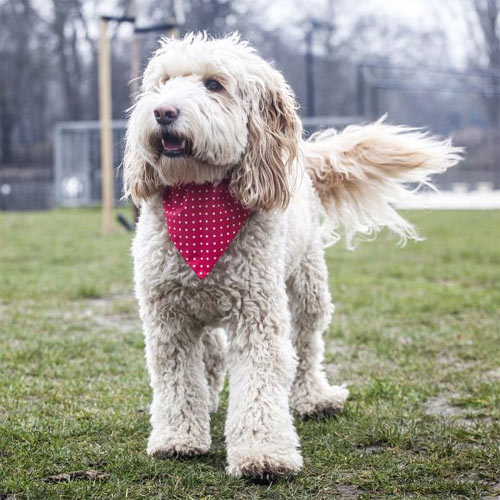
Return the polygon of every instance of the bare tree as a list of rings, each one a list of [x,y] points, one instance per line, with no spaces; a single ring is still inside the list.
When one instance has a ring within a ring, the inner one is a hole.
[[[16,141],[25,145],[18,155],[26,159],[31,152],[31,147],[36,141],[40,131],[47,128],[47,118],[46,99],[48,83],[50,79],[50,68],[49,53],[48,41],[44,25],[30,0],[21,0],[17,2],[0,2],[1,27],[0,32],[0,57],[2,64],[0,75],[0,162],[5,163],[12,163],[16,157],[15,145]]]
[[[496,128],[500,128],[500,0],[474,0],[474,5],[483,36],[487,55],[487,67],[490,72],[490,80],[492,88],[491,94],[485,96],[487,103],[487,108],[491,126]]]
[[[317,114],[354,114],[355,88],[355,64],[366,57],[393,63],[439,64],[446,59],[445,34],[388,24],[376,16],[364,16],[361,10],[348,31],[342,23],[347,9],[353,10],[353,3],[346,0],[320,0],[284,2],[278,6],[268,0],[184,0],[186,24],[182,30],[206,30],[217,36],[238,29],[266,59],[274,61],[296,92],[300,103],[306,102],[305,53],[304,35],[310,19],[318,20],[320,27],[314,32],[314,88]],[[22,162],[29,154],[35,158],[41,149],[49,151],[52,126],[58,120],[97,119],[97,22],[104,6],[100,0],[50,0],[44,3],[37,0],[0,0],[0,155],[0,163]],[[490,90],[499,88],[499,0],[462,0],[453,4],[462,6],[461,17],[466,4],[470,15],[469,21],[476,43],[472,56],[475,66],[488,74]],[[130,51],[130,26],[112,24],[113,114],[115,118],[123,117],[124,111],[129,105]],[[141,0],[138,4],[139,24],[145,25],[172,21],[174,14],[174,0]],[[399,105],[414,117],[425,106],[434,109],[436,117],[443,115],[444,104],[435,104],[429,100],[413,104],[407,99]],[[499,117],[499,92],[489,92],[484,95],[489,121],[498,127]],[[142,63],[143,68],[161,33],[141,35]],[[111,14],[120,15],[129,14],[130,0],[115,0]],[[393,94],[386,99],[397,100]]]
[[[83,104],[82,93],[83,71],[82,56],[79,47],[80,39],[78,33],[81,26],[82,16],[82,5],[79,0],[52,0],[54,13],[51,28],[55,36],[56,44],[56,52],[58,60],[58,66],[65,104],[65,117],[68,119],[82,119]]]
[[[488,88],[482,93],[488,115],[490,126],[498,130],[500,129],[500,0],[465,0],[465,13],[472,49],[469,55],[469,67],[479,71],[484,71],[485,80],[489,82]]]

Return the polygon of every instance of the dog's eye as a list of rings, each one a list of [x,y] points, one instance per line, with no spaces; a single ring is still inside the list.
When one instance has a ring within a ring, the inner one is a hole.
[[[205,81],[205,86],[208,90],[213,91],[218,91],[223,89],[223,87],[220,82],[214,79],[209,79]]]

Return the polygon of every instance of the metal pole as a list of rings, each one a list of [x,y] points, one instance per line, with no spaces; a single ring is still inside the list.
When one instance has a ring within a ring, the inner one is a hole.
[[[63,145],[62,136],[63,132],[62,127],[60,123],[57,123],[54,129],[54,175],[55,185],[54,183],[55,206],[61,206],[63,199],[62,187],[63,171]]]
[[[133,32],[131,48],[131,99],[133,103],[139,91],[140,66],[141,64],[141,59],[140,40],[134,28]],[[130,8],[130,12],[132,17],[137,20],[137,4],[136,0],[131,0]]]
[[[371,119],[376,121],[379,117],[379,88],[374,84],[373,83],[370,90],[371,112]]]
[[[357,76],[356,80],[357,92],[357,115],[365,117],[365,67],[363,63],[359,63],[357,66]]]
[[[112,117],[111,76],[111,59],[109,38],[107,32],[108,20],[101,18],[100,23],[99,50],[99,106],[100,128],[101,162],[102,215],[102,229],[105,234],[109,234],[113,229],[113,223],[112,214],[114,201],[113,168],[112,129],[111,125]]]
[[[313,44],[313,34],[314,26],[311,26],[310,30],[306,34],[306,53],[305,58],[306,68],[306,90],[307,112],[307,116],[315,116],[315,105],[314,84],[314,80],[313,63],[314,63],[312,46]]]

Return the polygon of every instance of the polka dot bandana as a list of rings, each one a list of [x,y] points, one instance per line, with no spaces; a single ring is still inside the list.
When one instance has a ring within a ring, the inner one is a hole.
[[[169,234],[172,241],[186,262],[201,280],[208,275],[244,225],[249,212],[229,191],[229,180],[226,179],[216,186],[207,182],[201,185],[192,183],[178,186],[167,187],[164,191],[163,198],[163,209]]]

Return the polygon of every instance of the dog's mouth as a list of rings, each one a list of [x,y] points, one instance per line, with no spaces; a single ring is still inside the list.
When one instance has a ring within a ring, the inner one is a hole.
[[[173,134],[169,132],[163,132],[161,136],[161,144],[162,154],[168,157],[178,157],[190,155],[192,152],[192,143],[186,138]]]

